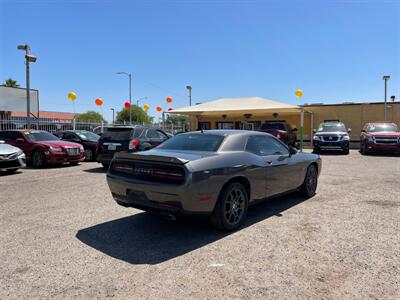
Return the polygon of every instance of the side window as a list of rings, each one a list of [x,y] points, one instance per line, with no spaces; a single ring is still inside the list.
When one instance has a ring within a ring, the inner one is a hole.
[[[76,139],[75,135],[71,133],[64,133],[63,135],[63,139],[70,140]]]
[[[152,129],[149,129],[147,132],[147,137],[150,138],[158,138],[156,139],[160,138],[156,130]]]
[[[3,131],[1,132],[0,133],[0,140],[7,140],[8,138],[8,132]]]
[[[162,132],[158,130],[156,132],[158,135],[160,139],[164,140],[168,139],[167,135]]]
[[[262,156],[273,155],[288,155],[289,153],[286,147],[283,145],[278,141],[271,137],[265,136],[252,136],[248,138],[248,139],[246,147],[246,151]]]
[[[9,139],[14,141],[18,138],[23,138],[22,134],[19,132],[14,131],[10,131],[8,135],[9,135]]]

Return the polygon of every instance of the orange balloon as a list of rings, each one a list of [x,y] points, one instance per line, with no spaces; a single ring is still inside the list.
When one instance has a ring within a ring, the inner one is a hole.
[[[98,106],[100,106],[104,103],[103,102],[102,98],[98,98],[95,100],[95,104]]]
[[[167,103],[172,103],[173,101],[174,100],[170,97],[167,97],[166,100]]]
[[[157,106],[156,109],[159,113],[160,112],[162,111],[162,107],[161,106]]]
[[[150,106],[146,104],[143,106],[144,111],[145,110],[146,111],[150,109]]]

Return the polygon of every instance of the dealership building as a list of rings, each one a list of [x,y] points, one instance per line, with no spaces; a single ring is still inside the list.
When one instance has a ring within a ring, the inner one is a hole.
[[[300,128],[301,111],[302,107],[259,97],[247,97],[245,98],[223,98],[191,106],[173,110],[171,113],[187,115],[190,117],[191,130],[195,130],[200,128],[207,129],[243,129],[256,130],[260,127],[262,123],[272,121],[280,121],[285,122],[296,128]],[[304,104],[304,138],[306,142],[309,142],[313,134],[312,130],[318,128],[318,125],[325,120],[339,120],[344,123],[346,127],[351,128],[351,140],[358,143],[361,130],[363,126],[366,122],[384,121],[384,102],[359,103],[346,102],[339,104],[325,104],[321,103],[309,104]],[[393,122],[400,126],[400,102],[387,102],[387,121]],[[297,133],[299,136],[299,129]]]

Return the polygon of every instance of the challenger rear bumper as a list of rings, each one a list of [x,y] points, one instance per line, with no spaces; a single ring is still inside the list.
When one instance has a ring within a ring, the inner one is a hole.
[[[210,214],[213,210],[218,197],[218,191],[204,193],[204,189],[199,185],[191,184],[190,178],[187,178],[184,184],[175,185],[131,179],[126,177],[108,173],[107,176],[107,181],[113,197],[118,204],[124,206],[137,208],[143,210],[158,211],[162,211],[174,213],[193,214]]]

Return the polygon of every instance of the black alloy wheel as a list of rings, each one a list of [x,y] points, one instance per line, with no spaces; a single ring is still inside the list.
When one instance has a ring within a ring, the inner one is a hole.
[[[310,165],[307,170],[304,182],[301,188],[302,193],[308,198],[313,197],[316,193],[316,191],[318,183],[318,174],[317,169],[315,165]]]
[[[233,182],[225,189],[224,189],[220,195],[213,213],[211,217],[211,221],[214,227],[218,228],[223,230],[230,231],[234,230],[240,227],[243,223],[246,217],[248,208],[248,195],[246,190],[242,184],[238,182]]]
[[[94,153],[93,150],[89,149],[85,149],[85,160],[88,161],[93,161],[94,157]]]
[[[42,168],[45,164],[46,163],[44,155],[41,151],[34,151],[32,154],[32,164],[34,168]]]

